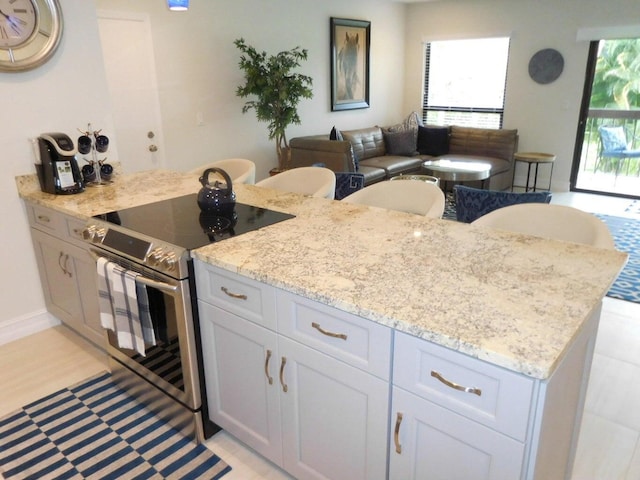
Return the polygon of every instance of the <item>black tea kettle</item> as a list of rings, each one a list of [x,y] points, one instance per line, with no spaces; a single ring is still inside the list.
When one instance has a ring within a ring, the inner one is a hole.
[[[200,210],[209,214],[224,216],[230,218],[234,215],[236,196],[233,191],[231,178],[224,170],[217,168],[207,168],[199,179],[202,187],[198,194],[197,199]],[[209,177],[211,173],[218,173],[224,178],[225,184],[217,180],[212,185],[209,181]]]

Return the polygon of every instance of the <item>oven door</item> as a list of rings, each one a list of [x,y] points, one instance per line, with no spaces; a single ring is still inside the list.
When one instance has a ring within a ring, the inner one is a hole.
[[[177,280],[108,252],[92,247],[90,250],[94,258],[103,257],[139,274],[137,280],[146,285],[149,299],[149,305],[156,345],[145,345],[145,357],[130,349],[119,347],[115,333],[107,329],[108,344],[106,349],[111,356],[142,377],[192,410],[198,410],[201,406],[200,385],[198,377],[197,356],[189,279]]]

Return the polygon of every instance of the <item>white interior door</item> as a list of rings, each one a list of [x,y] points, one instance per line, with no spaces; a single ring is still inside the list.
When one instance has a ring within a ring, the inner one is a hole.
[[[133,172],[165,167],[162,127],[150,23],[148,15],[119,12],[110,12],[100,11],[98,15],[100,35],[113,115],[113,120],[119,159],[125,171]]]

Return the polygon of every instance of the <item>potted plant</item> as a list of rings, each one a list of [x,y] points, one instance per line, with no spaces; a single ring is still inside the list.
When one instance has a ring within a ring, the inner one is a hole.
[[[278,171],[286,170],[289,166],[290,158],[290,151],[285,132],[288,125],[301,123],[296,107],[302,98],[312,98],[313,94],[311,89],[312,77],[292,72],[294,68],[300,66],[300,62],[307,59],[307,50],[299,47],[270,56],[265,52],[260,52],[245,43],[244,39],[240,38],[234,41],[235,46],[239,49],[242,54],[238,65],[244,74],[245,83],[237,88],[236,95],[243,98],[255,95],[256,99],[247,101],[243,107],[243,113],[253,109],[258,120],[268,122],[269,140],[276,140],[276,148],[278,159]]]

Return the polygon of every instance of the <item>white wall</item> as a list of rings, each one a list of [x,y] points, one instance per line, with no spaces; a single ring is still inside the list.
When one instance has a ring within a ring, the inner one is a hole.
[[[275,143],[268,140],[266,124],[257,122],[254,111],[242,114],[244,100],[235,96],[235,90],[243,79],[238,67],[239,53],[232,41],[242,37],[251,45],[270,54],[300,46],[308,50],[309,59],[297,70],[313,78],[314,99],[301,101],[299,109],[302,124],[290,127],[287,132],[288,139],[300,135],[328,132],[334,123],[343,129],[378,123],[396,122],[405,114],[402,103],[404,48],[402,33],[404,22],[404,6],[384,0],[317,1],[313,0],[238,0],[222,4],[211,1],[192,1],[188,12],[168,12],[164,0],[97,0],[98,8],[111,11],[128,11],[149,13],[151,20],[168,167],[179,170],[186,170],[215,159],[233,157],[248,157],[257,163],[257,179],[265,177],[269,169],[276,165]],[[372,21],[371,70],[371,108],[347,112],[330,112],[329,20],[331,16]],[[197,126],[198,113],[203,117],[204,125]]]
[[[17,73],[0,73],[0,102],[3,106],[0,134],[1,155],[0,184],[0,236],[2,243],[0,258],[3,273],[0,277],[0,327],[7,320],[28,318],[31,313],[42,311],[44,305],[24,207],[17,194],[14,176],[35,172],[28,138],[50,131],[61,131],[75,138],[78,128],[85,128],[88,122],[109,127],[109,104],[98,36],[94,0],[60,0],[64,18],[64,35],[59,49],[50,61],[36,70]]]
[[[553,173],[553,190],[568,190],[588,51],[588,42],[576,40],[578,28],[605,27],[640,23],[638,3],[630,0],[565,0],[561,1],[547,0],[460,0],[422,3],[408,5],[406,31],[406,45],[405,110],[420,109],[423,66],[422,42],[430,40],[510,35],[511,41],[504,122],[504,128],[517,128],[519,132],[519,151],[542,151],[556,154],[557,158]],[[554,82],[544,86],[536,83],[528,77],[528,63],[533,54],[542,48],[554,48],[561,52],[565,61],[563,74]],[[540,168],[541,185],[546,185],[546,168]],[[517,176],[524,175],[524,165],[518,164]]]

